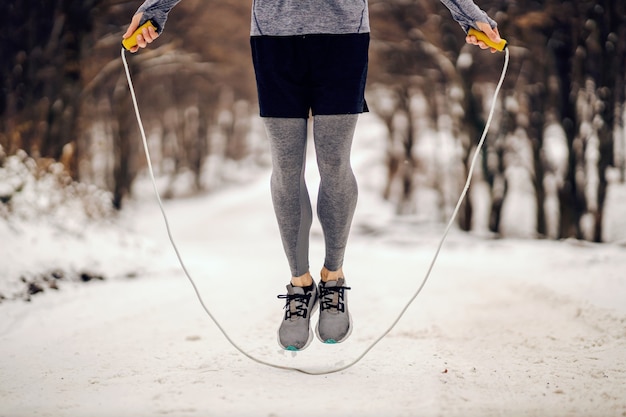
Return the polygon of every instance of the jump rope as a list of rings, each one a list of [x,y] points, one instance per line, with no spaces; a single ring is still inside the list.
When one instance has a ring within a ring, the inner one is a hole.
[[[420,285],[389,327],[377,338],[358,356],[347,364],[333,368],[320,370],[300,368],[272,363],[255,357],[237,344],[214,316],[204,301],[194,281],[185,264],[173,237],[165,210],[157,186],[145,132],[138,105],[125,52],[133,46],[137,35],[143,28],[153,24],[150,20],[143,25],[130,37],[124,40],[121,55],[136,116],[140,131],[150,177],[167,232],[170,241],[180,265],[191,285],[200,304],[205,312],[230,344],[243,355],[256,363],[273,368],[297,372],[309,375],[326,375],[340,372],[352,367],[362,360],[377,344],[391,332],[420,293],[430,277],[444,243],[469,189],[474,170],[493,118],[496,101],[505,78],[509,63],[509,50],[505,40],[497,44],[493,42],[482,32],[471,29],[468,34],[473,35],[491,47],[505,52],[505,57],[503,69],[500,78],[493,95],[490,111],[481,137],[473,155],[464,187],[453,212],[449,220],[424,277]]]

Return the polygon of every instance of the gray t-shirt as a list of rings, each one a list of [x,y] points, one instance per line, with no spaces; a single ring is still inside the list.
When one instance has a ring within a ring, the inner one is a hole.
[[[336,34],[365,33],[370,32],[367,0],[252,0],[252,7],[251,36],[284,36],[308,34]],[[454,19],[467,31],[471,27],[476,27],[476,22],[489,22],[493,28],[497,24],[471,0],[440,0],[451,12]],[[144,12],[142,23],[149,19],[153,19],[162,32],[169,12],[180,0],[146,0],[137,12]]]
[[[267,35],[274,36],[282,36],[312,34],[341,34],[366,33],[370,32],[367,0],[253,0],[252,9],[251,36]]]

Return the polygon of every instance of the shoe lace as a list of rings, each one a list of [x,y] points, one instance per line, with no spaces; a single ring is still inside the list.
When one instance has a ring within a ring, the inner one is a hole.
[[[306,318],[308,314],[308,306],[312,293],[311,292],[304,294],[290,294],[278,295],[277,298],[286,300],[284,308],[285,310],[285,315],[284,319],[287,320],[294,316],[299,317]]]
[[[322,311],[327,310],[334,310],[338,312],[345,312],[344,294],[345,290],[349,290],[352,288],[345,286],[340,286],[330,287],[320,286],[320,308]]]

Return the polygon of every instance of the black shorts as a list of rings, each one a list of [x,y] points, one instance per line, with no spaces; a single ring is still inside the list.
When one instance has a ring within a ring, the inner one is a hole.
[[[364,96],[368,64],[369,33],[360,34],[323,34],[288,36],[251,36],[252,55],[257,84],[260,112],[260,116],[265,117],[307,118],[310,112],[314,115],[354,114],[368,111]]]

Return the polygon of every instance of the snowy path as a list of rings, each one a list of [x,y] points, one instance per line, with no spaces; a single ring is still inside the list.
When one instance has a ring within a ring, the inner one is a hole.
[[[61,292],[33,298],[32,303],[8,302],[0,305],[0,417],[40,416],[89,417],[124,416],[321,416],[626,416],[626,259],[624,248],[616,245],[582,245],[566,242],[491,240],[454,233],[447,242],[429,283],[394,331],[361,362],[345,372],[324,376],[310,376],[263,367],[248,360],[230,347],[199,306],[169,247],[157,209],[152,202],[129,213],[133,228],[154,240],[158,246],[144,275],[134,280],[113,280],[65,286]],[[274,338],[283,305],[275,298],[286,282],[285,267],[264,177],[243,188],[166,204],[173,231],[189,268],[209,306],[234,339],[253,354],[271,362],[313,369],[327,369],[355,358],[386,328],[420,283],[441,232],[429,225],[392,221],[382,227],[366,228],[371,208],[363,195],[346,263],[355,331],[345,344],[329,346],[314,342],[306,351],[295,354],[280,352]],[[317,226],[312,233],[312,271],[321,268],[322,240]],[[107,248],[99,247],[103,258]]]

